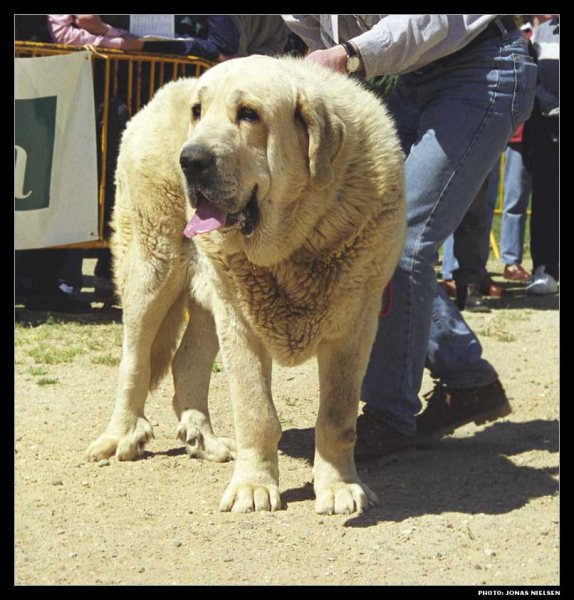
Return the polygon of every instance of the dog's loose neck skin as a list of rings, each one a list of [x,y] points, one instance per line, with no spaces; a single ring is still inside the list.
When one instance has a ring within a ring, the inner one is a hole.
[[[398,210],[393,206],[385,207],[380,205],[377,211],[362,219],[351,220],[347,211],[353,210],[352,200],[345,198],[345,188],[335,186],[323,200],[327,209],[319,220],[301,233],[302,242],[288,257],[271,265],[261,265],[249,260],[245,247],[246,241],[238,231],[226,236],[210,234],[195,238],[214,265],[218,273],[230,286],[230,291],[239,300],[244,313],[254,328],[265,336],[275,359],[284,364],[297,364],[311,357],[315,351],[317,341],[321,339],[329,322],[330,310],[344,300],[340,292],[346,289],[344,278],[377,277],[376,273],[365,268],[365,263],[373,260],[373,253],[361,248],[376,248],[385,234],[385,224],[389,222],[388,210]],[[304,207],[309,198],[301,197],[298,202]]]

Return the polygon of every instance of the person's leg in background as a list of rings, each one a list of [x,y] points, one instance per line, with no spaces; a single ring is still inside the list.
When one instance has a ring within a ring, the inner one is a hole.
[[[65,290],[68,293],[76,295],[80,292],[83,286],[83,275],[82,270],[85,250],[81,248],[73,248],[68,251],[68,255],[63,267],[60,277],[61,288]]]
[[[488,176],[457,230],[448,238],[443,246],[442,272],[443,280],[442,287],[450,297],[457,298],[457,304],[460,310],[464,309],[470,312],[490,312],[490,308],[485,296],[501,297],[505,291],[493,281],[487,269],[487,264],[490,254],[490,235],[500,179],[500,160],[498,160]],[[458,268],[462,286],[466,282],[466,290],[457,288],[454,274]],[[457,246],[457,253],[455,256],[455,237]],[[462,267],[460,262],[462,257]]]
[[[512,281],[524,281],[531,275],[522,266],[528,204],[530,198],[532,183],[530,174],[523,164],[521,143],[510,143],[505,152],[503,208],[500,237],[500,260],[505,265],[504,274],[505,278]]]
[[[61,278],[65,264],[69,256],[70,250],[62,249],[38,249],[36,250],[23,250],[15,252],[15,272],[16,304],[23,304],[26,309],[35,311],[79,313],[89,311],[91,307],[89,303],[78,300],[74,294],[66,293],[61,287]]]
[[[474,312],[489,312],[490,308],[482,296],[480,289],[481,281],[488,257],[489,246],[487,241],[490,223],[488,217],[487,194],[489,183],[488,176],[462,220],[452,236],[452,252],[456,259],[452,275],[456,292],[456,302],[459,309]]]

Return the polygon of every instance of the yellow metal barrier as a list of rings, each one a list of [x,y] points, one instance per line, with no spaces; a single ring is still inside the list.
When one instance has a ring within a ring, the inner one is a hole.
[[[131,53],[118,50],[88,46],[73,46],[15,41],[15,56],[19,58],[53,56],[88,50],[91,52],[94,77],[95,107],[103,106],[103,122],[100,146],[99,201],[99,219],[98,230],[99,240],[59,247],[76,248],[99,248],[108,246],[104,236],[105,213],[106,199],[106,166],[108,134],[109,104],[112,98],[117,98],[124,102],[132,116],[146,104],[157,90],[170,80],[175,80],[181,77],[197,77],[215,64],[199,57],[144,53]]]

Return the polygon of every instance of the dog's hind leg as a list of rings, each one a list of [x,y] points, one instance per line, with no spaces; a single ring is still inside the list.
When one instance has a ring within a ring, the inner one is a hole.
[[[159,380],[157,360],[169,363],[172,357],[166,358],[166,343],[158,343],[157,337],[165,337],[165,331],[177,339],[176,327],[170,322],[176,320],[174,314],[181,313],[179,322],[183,323],[183,304],[180,296],[183,286],[183,275],[175,270],[161,278],[144,261],[133,261],[123,288],[122,298],[123,306],[123,348],[118,380],[118,387],[115,407],[107,429],[87,450],[87,459],[98,460],[115,455],[118,460],[134,460],[141,456],[145,445],[153,436],[152,428],[144,414],[145,403],[150,387]]]
[[[190,306],[190,318],[185,332],[172,364],[175,393],[173,400],[173,406],[179,421],[177,436],[186,446],[189,457],[206,459],[217,462],[224,462],[233,458],[234,442],[227,438],[219,438],[213,433],[208,408],[208,393],[213,366],[219,347],[214,320],[211,313],[192,300]]]

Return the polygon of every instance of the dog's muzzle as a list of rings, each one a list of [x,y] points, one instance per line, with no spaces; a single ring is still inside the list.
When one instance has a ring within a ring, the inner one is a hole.
[[[190,144],[183,147],[180,154],[180,166],[190,188],[197,186],[202,187],[209,187],[213,183],[216,173],[216,162],[214,154],[206,146],[199,144]]]

